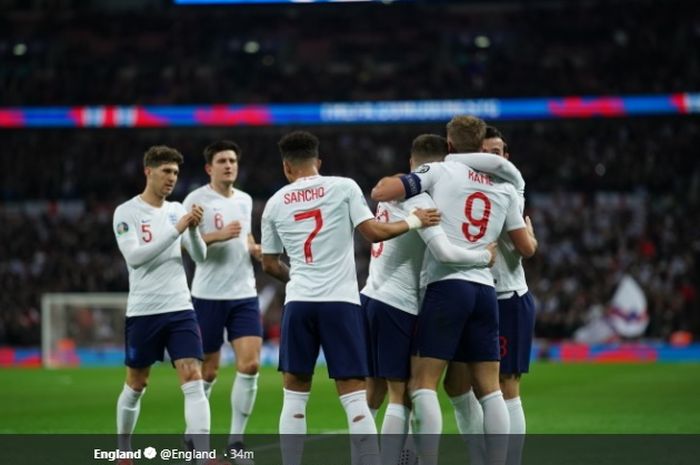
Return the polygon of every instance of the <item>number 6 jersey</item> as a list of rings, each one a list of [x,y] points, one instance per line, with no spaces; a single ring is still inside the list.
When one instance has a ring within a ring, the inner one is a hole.
[[[301,178],[277,191],[267,202],[262,219],[262,254],[280,254],[285,250],[290,260],[290,280],[287,284],[285,302],[296,301],[338,301],[359,304],[359,294],[355,268],[353,232],[356,226],[374,218],[357,183],[349,178],[317,175]]]
[[[524,228],[525,224],[519,209],[519,198],[515,187],[511,184],[472,169],[462,163],[447,161],[424,164],[412,173],[402,177],[408,198],[420,192],[428,192],[441,212],[441,225],[452,243],[470,250],[482,249],[490,243],[498,240],[502,230],[510,231]],[[493,286],[494,280],[490,270],[483,268],[459,269],[441,264],[431,254],[427,254],[424,266],[426,274],[427,283],[450,279],[460,279],[482,284]]]

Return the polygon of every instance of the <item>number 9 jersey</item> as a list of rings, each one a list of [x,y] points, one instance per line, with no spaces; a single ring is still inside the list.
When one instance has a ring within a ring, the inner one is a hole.
[[[412,173],[402,177],[407,198],[422,192],[429,192],[442,215],[441,225],[452,243],[470,250],[482,249],[490,243],[498,240],[502,230],[510,231],[524,228],[525,224],[519,209],[519,198],[515,187],[511,184],[472,169],[462,163],[447,161],[424,164]],[[450,279],[460,279],[482,284],[493,286],[494,280],[490,270],[485,268],[457,268],[440,263],[431,254],[427,254],[425,263],[426,283]]]
[[[262,254],[280,254],[285,250],[290,260],[290,281],[286,284],[286,301],[347,302],[360,305],[354,255],[354,228],[366,221],[375,219],[357,182],[348,178],[317,175],[301,178],[277,191],[267,202],[262,216]]]

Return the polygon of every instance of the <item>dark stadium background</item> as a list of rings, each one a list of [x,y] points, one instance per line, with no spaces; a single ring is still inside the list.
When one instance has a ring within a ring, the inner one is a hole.
[[[207,6],[176,6],[165,0],[50,0],[0,1],[0,108],[91,105],[254,104],[646,94],[670,94],[700,91],[700,5],[692,0],[526,1],[399,2],[394,4]],[[650,322],[640,340],[686,346],[700,335],[699,275],[700,163],[697,156],[700,122],[695,114],[630,117],[491,121],[505,134],[513,160],[527,180],[527,211],[532,217],[542,247],[525,268],[539,309],[536,335],[543,348],[573,338],[575,331],[605,310],[623,273],[632,275],[646,292]],[[110,229],[113,207],[143,190],[141,155],[150,145],[163,143],[180,149],[186,158],[173,199],[180,200],[193,188],[206,182],[201,155],[203,146],[220,137],[236,140],[244,150],[237,186],[254,196],[257,223],[266,199],[284,183],[275,142],[292,126],[122,129],[0,128],[0,359],[0,366],[18,363],[13,351],[39,348],[41,331],[40,300],[44,292],[126,292],[128,275]],[[407,169],[410,141],[421,132],[444,133],[444,121],[427,123],[310,126],[320,136],[324,173],[353,177],[367,192],[380,176]],[[257,270],[259,289],[272,285],[276,292],[265,318],[266,338],[277,337],[283,288]],[[358,240],[356,254],[361,285],[366,274],[369,246]]]

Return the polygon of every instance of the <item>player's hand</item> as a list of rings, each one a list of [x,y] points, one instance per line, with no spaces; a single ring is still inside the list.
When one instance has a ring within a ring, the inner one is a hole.
[[[535,238],[535,236],[533,226],[531,220],[529,216],[525,216],[526,231],[527,231],[529,235],[533,238]]]
[[[491,258],[488,264],[488,267],[492,267],[494,265],[497,253],[497,242],[491,242],[486,248],[489,252],[491,254]]]
[[[242,227],[240,222],[236,220],[231,222],[224,226],[220,232],[222,240],[227,240],[239,237],[242,230]]]
[[[188,212],[180,218],[178,222],[176,223],[175,227],[180,234],[181,234],[189,227],[194,220],[194,218],[192,212]]]
[[[203,218],[204,211],[202,207],[198,205],[194,204],[193,203],[191,212],[192,218],[190,222],[189,227],[196,227],[199,225]]]
[[[252,244],[250,247],[249,252],[250,254],[256,261],[261,262],[262,258],[262,253],[260,244]]]
[[[439,210],[433,208],[427,209],[415,208],[412,213],[419,218],[422,224],[422,227],[427,227],[436,225],[440,223],[441,215]]]

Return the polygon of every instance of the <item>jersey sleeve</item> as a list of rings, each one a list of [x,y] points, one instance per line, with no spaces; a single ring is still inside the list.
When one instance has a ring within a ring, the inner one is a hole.
[[[358,184],[352,180],[348,180],[348,195],[349,211],[353,227],[356,227],[360,224],[366,221],[375,218],[368,206],[363,193]]]
[[[188,228],[182,236],[183,245],[192,259],[196,262],[203,262],[206,258],[206,253],[207,247],[200,233],[201,224],[196,228]],[[176,210],[179,217],[184,216],[187,212],[184,205],[176,204]]]
[[[167,230],[167,234],[160,235],[151,242],[141,245],[139,241],[137,229],[138,224],[125,208],[119,207],[115,211],[113,219],[113,228],[119,249],[128,265],[135,269],[149,262],[156,257],[166,249],[179,237],[179,233],[173,225]]]
[[[426,209],[436,209],[437,207],[433,199],[427,193],[422,193],[403,202],[402,207],[406,215],[410,215],[411,211],[417,208]],[[446,234],[440,225],[436,225],[431,227],[421,228],[416,230],[422,239],[426,244],[433,238],[441,234]]]
[[[511,231],[527,227],[520,210],[520,200],[519,195],[513,188],[509,192],[509,203],[504,226],[506,231]]]
[[[400,179],[404,186],[405,195],[406,199],[413,197],[422,192],[430,192],[431,190],[437,183],[444,172],[444,166],[439,162],[422,164],[414,171],[407,175],[401,176]]]
[[[262,237],[261,242],[262,254],[279,254],[283,253],[284,249],[281,239],[278,233],[274,222],[275,202],[274,197],[267,202],[262,216],[261,227],[261,231]]]
[[[459,265],[473,267],[486,267],[491,259],[490,253],[486,250],[466,250],[450,242],[443,230],[442,234],[438,234],[432,237],[426,244],[431,253],[436,259],[442,263],[452,265]]]
[[[475,170],[485,172],[496,176],[514,185],[518,192],[524,192],[525,186],[525,181],[520,172],[515,165],[503,157],[497,155],[486,153],[465,153],[461,154],[452,154],[448,156],[448,160],[465,164]]]

